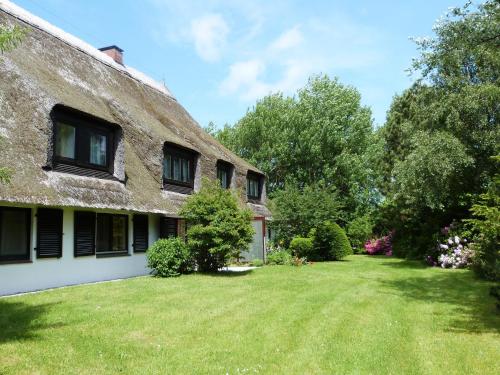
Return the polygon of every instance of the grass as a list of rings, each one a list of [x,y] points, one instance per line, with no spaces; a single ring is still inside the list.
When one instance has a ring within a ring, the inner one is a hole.
[[[490,284],[474,279],[469,271],[424,268],[417,263],[382,257],[351,256],[347,261],[312,265],[303,267],[272,266],[234,275],[189,275],[174,279],[138,278],[117,282],[80,286],[9,298],[0,299],[0,374],[222,374],[260,373],[271,374],[500,374],[500,318],[488,293]]]

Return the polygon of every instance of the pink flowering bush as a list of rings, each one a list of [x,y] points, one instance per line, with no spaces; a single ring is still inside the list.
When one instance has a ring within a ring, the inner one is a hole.
[[[389,234],[380,238],[367,241],[364,246],[366,253],[370,255],[381,255],[383,254],[387,256],[393,256],[392,246],[392,242],[393,232],[390,232]]]

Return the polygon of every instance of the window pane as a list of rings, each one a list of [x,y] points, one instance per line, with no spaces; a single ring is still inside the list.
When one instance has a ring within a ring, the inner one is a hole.
[[[171,172],[172,164],[172,160],[171,155],[165,155],[164,162],[164,168],[163,170],[164,178],[168,179],[172,179],[172,170]]]
[[[189,182],[190,179],[190,175],[189,160],[185,159],[181,159],[182,169],[182,181],[185,182]]]
[[[227,170],[219,168],[218,171],[218,178],[220,182],[222,188],[228,188],[229,185],[228,180],[228,175]]]
[[[56,138],[56,155],[62,157],[74,159],[75,157],[75,135],[76,131],[75,127],[61,123],[57,123]]]
[[[113,233],[112,244],[112,251],[127,251],[127,216],[113,216],[112,219],[113,228],[112,233]]]
[[[29,259],[28,246],[28,232],[29,224],[27,218],[27,210],[21,210],[3,209],[0,213],[0,256],[6,258],[25,259]]]
[[[90,134],[90,163],[95,165],[106,166],[107,162],[106,159],[107,137],[103,135],[97,134]]]
[[[173,179],[177,181],[181,181],[181,172],[180,159],[176,157],[174,158],[173,159]]]
[[[97,218],[96,249],[97,252],[107,252],[112,250],[111,247],[111,215],[103,214],[97,214]]]

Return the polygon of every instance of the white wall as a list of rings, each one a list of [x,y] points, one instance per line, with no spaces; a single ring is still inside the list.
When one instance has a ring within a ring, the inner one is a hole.
[[[96,256],[74,257],[74,209],[65,208],[63,212],[63,253],[62,258],[37,259],[34,249],[36,242],[36,209],[32,208],[32,220],[31,257],[32,263],[8,264],[0,264],[0,295],[5,295],[89,282],[109,280],[149,274],[149,270],[146,265],[146,258],[144,253],[134,254],[132,247],[133,234],[132,215],[129,215],[129,256],[98,258]],[[158,239],[159,223],[159,217],[155,215],[149,215],[149,245]]]
[[[252,223],[255,232],[254,234],[252,243],[249,246],[249,251],[241,253],[241,259],[248,261],[258,259],[264,260],[264,248],[265,234],[263,231],[263,220],[253,220]]]

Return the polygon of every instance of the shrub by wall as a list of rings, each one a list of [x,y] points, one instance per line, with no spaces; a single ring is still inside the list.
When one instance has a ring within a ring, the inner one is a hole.
[[[267,264],[272,265],[291,265],[293,257],[292,256],[288,251],[282,249],[278,249],[267,253],[266,262]]]
[[[171,277],[178,276],[181,274],[188,273],[193,271],[193,261],[186,244],[179,238],[170,238],[168,239],[159,239],[148,249],[146,254],[147,256],[148,267],[152,269],[155,276],[164,277]]]
[[[311,238],[301,237],[296,237],[292,239],[289,248],[293,255],[300,258],[304,258],[310,259],[313,254],[313,242]]]

